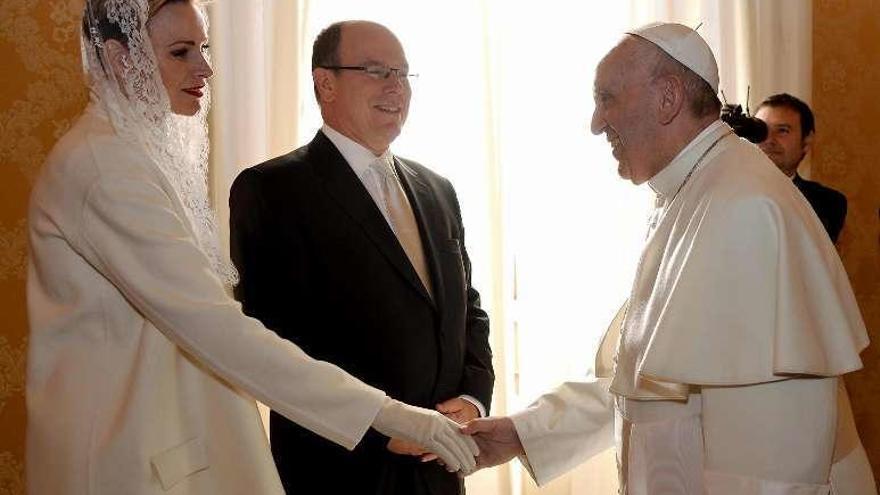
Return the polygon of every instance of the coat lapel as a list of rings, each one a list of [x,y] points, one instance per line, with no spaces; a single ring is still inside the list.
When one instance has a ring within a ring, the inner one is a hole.
[[[435,304],[439,308],[443,308],[444,283],[438,248],[446,237],[436,229],[444,224],[444,218],[438,218],[441,211],[431,189],[419,176],[417,172],[395,157],[395,168],[411,205],[420,233],[426,261],[430,270]]]
[[[323,133],[319,132],[309,145],[309,152],[314,158],[316,175],[322,179],[328,193],[364,232],[372,241],[393,267],[430,303],[432,299],[424,287],[397,238],[361,181],[332,143]]]

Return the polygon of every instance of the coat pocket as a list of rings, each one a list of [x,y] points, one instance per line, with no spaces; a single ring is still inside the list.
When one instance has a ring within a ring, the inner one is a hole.
[[[165,491],[169,490],[185,478],[193,474],[204,470],[209,467],[205,446],[199,438],[195,437],[181,444],[164,451],[152,457],[150,461],[154,472]]]

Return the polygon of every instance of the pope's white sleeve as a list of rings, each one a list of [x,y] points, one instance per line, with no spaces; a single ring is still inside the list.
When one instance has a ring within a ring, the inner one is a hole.
[[[510,416],[513,422],[526,454],[527,467],[537,483],[543,485],[570,470],[593,456],[614,445],[613,427],[614,407],[612,395],[608,391],[608,379],[600,379],[592,382],[566,382],[553,391],[542,396],[526,409]]]
[[[79,219],[81,236],[72,239],[78,251],[119,290],[122,295],[164,335],[218,375],[298,424],[352,450],[374,419],[385,397],[384,393],[361,382],[334,365],[312,359],[294,344],[281,338],[241,312],[240,305],[229,297],[212,270],[208,259],[198,247],[183,218],[178,215],[169,196],[145,176],[103,178],[93,184],[82,206]]]

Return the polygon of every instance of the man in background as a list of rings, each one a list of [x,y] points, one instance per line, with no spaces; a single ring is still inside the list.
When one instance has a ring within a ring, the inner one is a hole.
[[[816,182],[803,179],[796,171],[810,149],[815,133],[815,123],[812,111],[805,102],[787,93],[771,95],[761,103],[755,115],[768,125],[768,136],[759,146],[782,172],[791,179],[813,208],[831,239],[836,243],[847,213],[847,199],[842,193]]]
[[[407,119],[411,94],[409,66],[400,42],[387,28],[371,22],[353,21],[331,24],[315,39],[312,61],[314,89],[325,124],[307,146],[241,172],[231,190],[231,253],[241,280],[235,292],[245,311],[317,358],[334,363],[364,381],[407,403],[434,408],[460,423],[484,415],[491,401],[494,378],[488,341],[489,320],[471,283],[471,267],[464,241],[464,231],[457,197],[449,181],[416,162],[395,156],[389,148]],[[338,447],[274,413],[271,417],[271,447],[283,484],[289,493],[318,494],[457,495],[463,492],[463,480],[434,462],[424,462],[424,448],[370,431],[352,453]]]

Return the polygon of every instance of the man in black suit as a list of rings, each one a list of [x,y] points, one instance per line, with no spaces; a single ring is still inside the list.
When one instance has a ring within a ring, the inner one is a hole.
[[[231,190],[231,253],[241,278],[234,292],[246,311],[282,336],[295,342],[313,357],[334,363],[403,402],[436,409],[461,423],[487,413],[494,381],[488,337],[489,321],[471,284],[471,268],[464,243],[464,232],[457,198],[449,181],[417,163],[390,154],[389,147],[405,123],[411,94],[407,61],[398,39],[385,27],[370,22],[350,21],[331,25],[315,39],[312,62],[314,87],[325,125],[307,146],[241,172]],[[370,431],[353,452],[346,451],[273,413],[271,423],[272,452],[287,492],[309,494],[463,494],[463,481],[430,459],[420,447]]]
[[[836,242],[844,223],[847,210],[847,199],[842,193],[814,181],[805,180],[797,173],[797,169],[810,147],[814,136],[815,125],[812,111],[805,102],[789,94],[784,93],[771,96],[761,103],[755,115],[768,125],[768,136],[759,146],[784,174],[792,178],[795,185],[810,203],[832,240]]]

